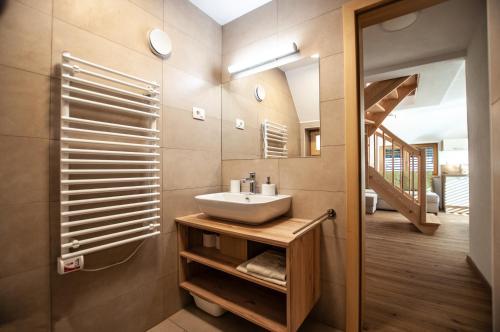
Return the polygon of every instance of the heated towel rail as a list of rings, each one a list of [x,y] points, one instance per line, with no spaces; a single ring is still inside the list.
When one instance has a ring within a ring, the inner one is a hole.
[[[266,119],[262,125],[263,141],[263,153],[265,159],[272,158],[287,158],[288,154],[287,146],[286,146],[288,139],[288,131],[286,126],[276,123],[270,121]]]
[[[159,149],[160,133],[158,124],[160,108],[160,87],[158,83],[117,71],[74,56],[63,51],[61,69],[60,188],[61,252],[59,265],[76,257],[155,236],[160,234],[160,159]]]

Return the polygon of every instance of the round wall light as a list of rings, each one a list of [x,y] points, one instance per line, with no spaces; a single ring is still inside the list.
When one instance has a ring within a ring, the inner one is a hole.
[[[254,95],[255,93],[255,97],[258,102],[262,102],[265,98],[266,96],[266,92],[265,88],[261,85],[257,85],[255,88]]]
[[[402,30],[407,28],[416,22],[419,13],[418,12],[414,12],[409,14],[398,17],[381,23],[380,25],[383,30],[389,32],[393,32]]]
[[[170,55],[172,50],[172,46],[171,41],[167,34],[163,31],[161,29],[155,28],[148,33],[149,43],[152,52],[156,55],[160,57],[165,58]]]

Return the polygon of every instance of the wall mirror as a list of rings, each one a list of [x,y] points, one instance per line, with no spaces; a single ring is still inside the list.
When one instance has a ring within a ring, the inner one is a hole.
[[[245,76],[234,77],[222,85],[222,160],[241,159],[315,157],[320,155],[320,118],[319,95],[319,59],[315,57],[307,57],[282,66]]]

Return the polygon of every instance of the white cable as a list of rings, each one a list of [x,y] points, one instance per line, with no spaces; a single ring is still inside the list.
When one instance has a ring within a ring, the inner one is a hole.
[[[88,269],[84,268],[80,271],[89,272],[94,272],[103,270],[107,269],[123,264],[127,262],[136,255],[139,250],[142,246],[144,244],[145,240],[143,240],[134,250],[130,255],[121,261],[117,262],[107,266],[92,269]]]

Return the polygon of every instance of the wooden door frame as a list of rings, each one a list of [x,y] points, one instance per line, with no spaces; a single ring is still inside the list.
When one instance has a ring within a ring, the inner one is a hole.
[[[364,242],[364,194],[363,189],[365,168],[364,161],[364,144],[362,138],[364,134],[364,112],[360,112],[360,105],[363,105],[363,95],[359,93],[363,85],[362,70],[363,66],[360,51],[362,41],[359,33],[362,28],[435,5],[448,0],[352,0],[342,7],[343,21],[344,71],[345,144],[346,154],[346,301],[346,332],[360,331],[361,325],[364,292],[363,269],[364,254],[363,250]]]

